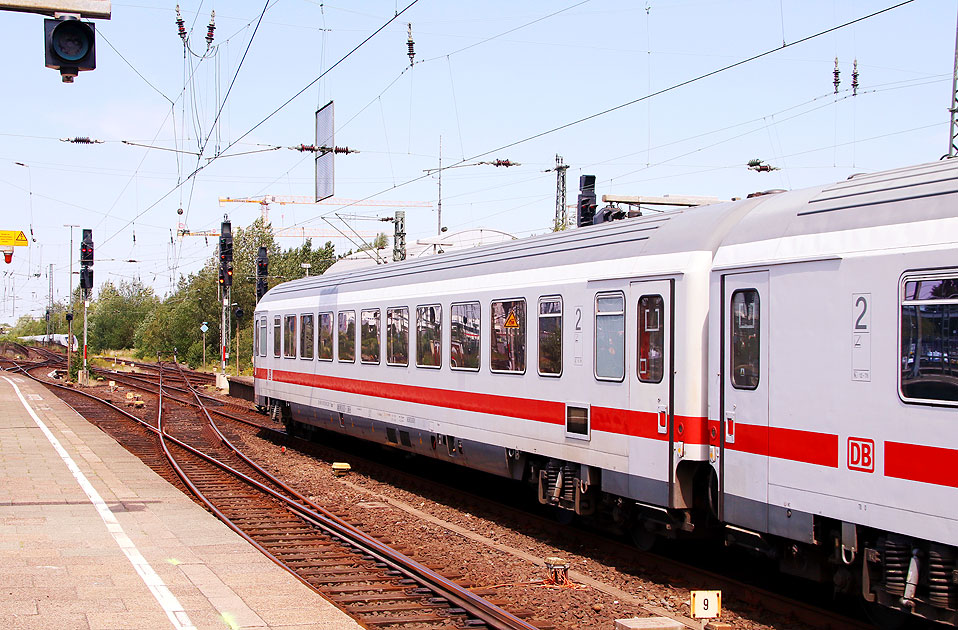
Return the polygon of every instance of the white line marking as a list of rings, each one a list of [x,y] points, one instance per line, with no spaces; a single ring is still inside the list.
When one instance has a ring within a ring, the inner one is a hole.
[[[127,536],[113,514],[95,489],[54,435],[32,409],[16,384],[8,377],[2,376],[15,390],[22,404],[65,463],[98,512],[115,541],[131,563],[177,630],[195,630],[195,627],[176,598]]]

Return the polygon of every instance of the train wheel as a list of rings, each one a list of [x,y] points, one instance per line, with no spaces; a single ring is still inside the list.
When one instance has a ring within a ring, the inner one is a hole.
[[[633,543],[637,548],[643,551],[652,551],[658,540],[658,536],[652,532],[648,530],[644,523],[640,521],[633,526],[630,530],[630,536]]]

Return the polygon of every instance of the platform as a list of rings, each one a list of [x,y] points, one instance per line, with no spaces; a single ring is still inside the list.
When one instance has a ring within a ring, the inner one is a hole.
[[[3,371],[0,375],[0,628],[94,630],[136,628],[215,629],[352,630],[361,626],[260,553],[38,383]]]

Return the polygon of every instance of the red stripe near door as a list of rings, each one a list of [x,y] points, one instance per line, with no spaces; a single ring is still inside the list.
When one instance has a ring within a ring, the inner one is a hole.
[[[734,442],[725,441],[725,449],[834,468],[838,468],[839,452],[839,435],[784,428],[760,426],[736,422],[734,426]],[[720,443],[722,427],[719,421],[713,419],[709,424],[709,431],[715,430],[716,438],[705,441],[717,447]]]
[[[884,446],[884,476],[952,487],[958,487],[958,450],[927,446],[885,441]]]
[[[565,405],[559,402],[368,381],[279,370],[272,370],[273,381],[445,408],[498,415],[560,425],[565,423]],[[792,429],[770,428],[737,423],[735,443],[725,445],[728,449],[834,468],[838,467],[838,436]],[[591,426],[593,430],[657,440],[668,441],[668,433],[658,433],[658,413],[592,406]],[[674,416],[675,427],[682,426],[682,433],[675,438],[689,445],[708,444],[705,418]],[[256,378],[267,379],[267,369],[256,369]]]

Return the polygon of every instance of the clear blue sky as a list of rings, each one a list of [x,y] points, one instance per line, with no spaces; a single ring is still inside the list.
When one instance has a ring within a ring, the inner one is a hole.
[[[218,197],[313,194],[313,157],[283,148],[227,158],[229,154],[314,142],[314,111],[332,98],[336,109],[336,143],[362,151],[336,160],[336,197],[426,201],[434,207],[407,209],[408,241],[436,235],[437,178],[423,170],[438,167],[440,138],[444,165],[499,159],[521,162],[519,167],[468,166],[443,172],[442,221],[452,232],[484,225],[522,236],[549,230],[555,209],[555,154],[568,163],[569,201],[574,202],[580,174],[596,174],[598,194],[695,194],[728,198],[770,188],[797,188],[844,179],[850,174],[937,160],[946,150],[958,3],[953,0],[918,0],[871,18],[555,132],[525,140],[896,4],[888,1],[581,0],[477,3],[419,1],[297,98],[245,136],[251,129],[407,6],[408,0],[349,2],[271,0],[254,36],[263,1],[181,1],[192,52],[185,61],[172,2],[141,1],[112,3],[112,20],[97,20],[97,69],[63,85],[57,72],[43,67],[43,16],[2,12],[5,91],[0,129],[0,189],[6,206],[0,229],[32,230],[37,242],[17,250],[12,265],[0,265],[0,322],[13,322],[12,294],[17,294],[16,313],[41,315],[47,299],[49,264],[54,264],[57,300],[66,297],[69,255],[78,256],[79,228],[70,253],[68,223],[94,229],[96,285],[137,277],[164,296],[178,276],[197,270],[214,251],[215,239],[171,237],[181,221],[192,230],[217,230],[225,210],[236,225],[248,225],[259,213],[254,203],[219,207]],[[336,206],[273,205],[273,225],[323,230]],[[762,159],[782,170],[758,174],[745,168],[749,158]],[[216,9],[215,47],[206,54],[206,25]],[[417,62],[410,69],[405,40],[411,21]],[[391,210],[353,207],[343,213],[387,217]],[[74,146],[58,139],[85,135],[104,144]],[[391,231],[390,223],[355,222],[358,230]],[[858,59],[859,95],[851,97],[852,63]],[[841,82],[837,96],[832,83],[835,56],[840,60]],[[218,126],[211,125],[232,82]],[[339,253],[354,246],[334,238]],[[203,157],[194,155],[209,136]]]

